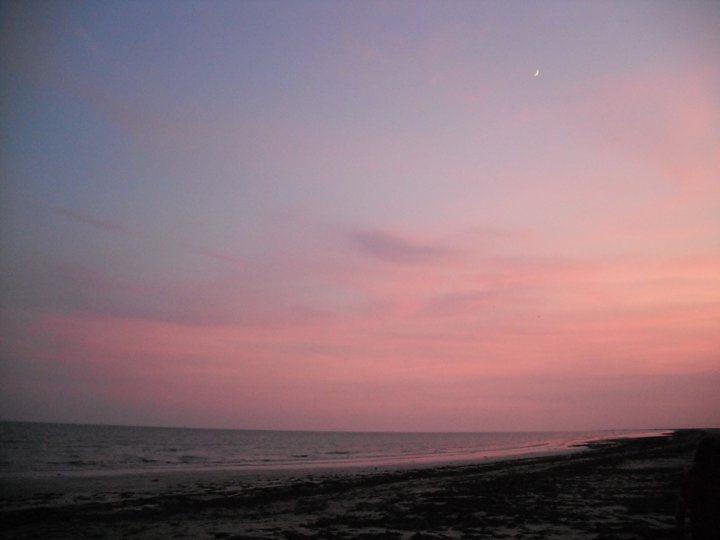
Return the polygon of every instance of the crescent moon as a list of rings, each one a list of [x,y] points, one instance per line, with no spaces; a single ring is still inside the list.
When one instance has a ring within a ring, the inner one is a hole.
[[[538,69],[537,68],[533,76],[536,77],[538,77],[540,74],[540,70]]]

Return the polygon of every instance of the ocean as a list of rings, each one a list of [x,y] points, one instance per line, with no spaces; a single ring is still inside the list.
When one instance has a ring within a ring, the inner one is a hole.
[[[616,430],[612,431],[428,433],[270,431],[114,426],[11,422],[0,422],[0,476],[89,475],[156,473],[165,471],[302,469],[315,468],[424,465],[458,461],[478,461],[507,457],[571,451],[584,442],[613,438],[643,436],[664,433],[660,430]]]

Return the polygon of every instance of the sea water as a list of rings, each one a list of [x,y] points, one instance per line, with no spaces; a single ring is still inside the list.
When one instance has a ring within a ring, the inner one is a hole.
[[[635,430],[547,432],[408,433],[238,430],[86,425],[15,422],[0,422],[0,476],[65,474],[115,474],[222,469],[247,470],[430,464],[457,461],[479,461],[496,458],[568,451],[587,441],[658,434],[659,430]]]

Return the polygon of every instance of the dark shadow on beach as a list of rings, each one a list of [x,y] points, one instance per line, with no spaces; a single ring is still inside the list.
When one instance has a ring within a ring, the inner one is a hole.
[[[693,540],[720,540],[720,435],[709,433],[700,440],[691,466],[684,477],[678,512],[678,538],[686,538],[688,533]]]

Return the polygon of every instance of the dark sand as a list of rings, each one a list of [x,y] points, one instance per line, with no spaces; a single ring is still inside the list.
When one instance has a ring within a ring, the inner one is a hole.
[[[675,521],[684,470],[690,465],[702,432],[687,430],[668,436],[599,443],[584,452],[561,456],[549,456],[490,463],[389,471],[288,473],[261,477],[229,472],[146,475],[113,477],[0,480],[0,536],[7,538],[39,537],[46,538],[124,538],[133,536],[155,538],[452,538],[675,538]]]

